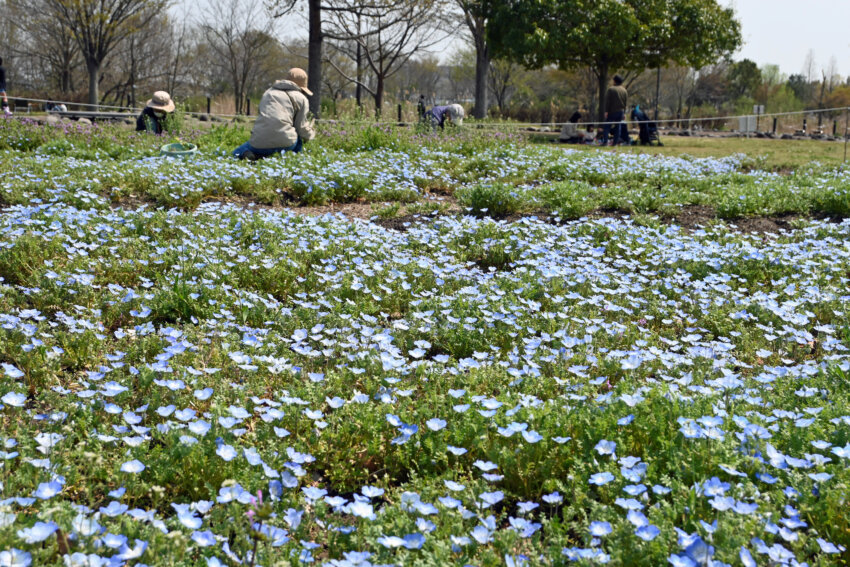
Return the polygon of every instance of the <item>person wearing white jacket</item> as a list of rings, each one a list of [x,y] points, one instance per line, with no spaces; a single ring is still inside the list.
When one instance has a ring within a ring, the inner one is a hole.
[[[307,97],[313,94],[307,87],[307,73],[299,68],[291,68],[286,79],[278,81],[262,95],[258,115],[249,140],[234,150],[232,155],[241,159],[255,160],[286,151],[300,152],[305,142],[314,138],[315,134],[312,120],[308,120],[309,103]]]

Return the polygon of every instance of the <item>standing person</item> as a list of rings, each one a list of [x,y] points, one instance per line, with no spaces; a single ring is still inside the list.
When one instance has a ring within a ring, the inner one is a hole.
[[[436,106],[427,112],[425,116],[429,120],[431,125],[434,130],[438,127],[444,130],[447,119],[451,123],[457,125],[461,125],[463,121],[465,114],[463,107],[457,103],[445,106]]]
[[[259,106],[258,117],[254,125],[249,141],[236,148],[232,155],[240,159],[254,160],[289,151],[297,153],[301,151],[304,143],[315,138],[314,121],[306,119],[310,104],[307,97],[313,94],[307,87],[307,73],[299,68],[291,68],[286,79],[278,81],[263,94]]]
[[[6,74],[2,58],[0,58],[0,95],[2,95],[2,107],[3,111],[6,116],[11,116],[12,113],[9,108],[7,96],[6,91]]]
[[[153,94],[153,98],[147,101],[146,106],[137,118],[136,127],[136,131],[147,131],[156,134],[160,134],[167,129],[166,124],[166,117],[175,110],[175,105],[169,94],[164,91],[158,91]]]
[[[605,97],[605,108],[606,114],[602,140],[603,145],[607,145],[609,133],[611,128],[611,123],[614,123],[614,130],[613,145],[617,145],[621,141],[628,144],[629,140],[627,128],[623,121],[625,117],[625,110],[627,106],[628,96],[627,90],[622,84],[624,79],[618,74],[613,77],[613,85],[608,88]]]

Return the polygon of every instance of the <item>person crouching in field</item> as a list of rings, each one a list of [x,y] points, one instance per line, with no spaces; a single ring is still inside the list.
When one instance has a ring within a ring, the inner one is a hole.
[[[166,122],[168,115],[175,111],[175,105],[169,94],[164,91],[158,91],[153,94],[152,99],[148,100],[145,107],[137,118],[136,125],[136,131],[146,131],[158,134],[168,130]]]
[[[430,109],[425,115],[433,130],[436,130],[437,128],[444,129],[447,119],[450,123],[457,125],[461,125],[463,121],[465,114],[463,107],[459,104],[453,104],[445,106],[436,106]]]
[[[263,94],[259,106],[259,111],[249,141],[234,150],[233,155],[240,159],[254,160],[289,151],[296,153],[302,151],[303,143],[313,139],[315,135],[313,120],[307,120],[309,105],[307,96],[312,96],[312,92],[307,88],[307,73],[299,68],[291,68],[286,79],[278,81]]]

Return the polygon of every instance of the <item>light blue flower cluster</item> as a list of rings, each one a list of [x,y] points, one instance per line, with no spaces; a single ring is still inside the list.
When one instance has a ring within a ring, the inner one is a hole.
[[[846,552],[850,441],[847,273],[850,268],[850,223],[812,222],[805,228],[768,238],[731,232],[723,226],[688,233],[675,226],[653,228],[615,219],[581,220],[557,226],[530,219],[507,223],[469,217],[443,218],[399,232],[339,216],[305,217],[290,212],[205,204],[192,211],[109,208],[102,196],[78,191],[135,177],[150,177],[160,189],[180,197],[234,176],[296,179],[321,186],[348,175],[368,175],[376,188],[417,190],[417,177],[429,177],[443,156],[380,153],[351,162],[319,163],[328,157],[318,152],[296,168],[288,157],[255,167],[223,159],[206,159],[186,168],[156,159],[114,166],[66,161],[88,172],[88,188],[73,173],[46,181],[29,171],[3,181],[3,190],[26,183],[45,194],[0,213],[0,414],[4,420],[0,458],[0,565],[157,565],[160,553],[188,564],[270,564],[280,558],[333,565],[413,564],[422,553],[440,563],[617,562],[640,556],[683,567],[733,564],[812,564]],[[739,161],[566,156],[562,167],[649,170],[696,177],[736,170]],[[478,157],[502,177],[529,167],[534,151],[512,148]]]

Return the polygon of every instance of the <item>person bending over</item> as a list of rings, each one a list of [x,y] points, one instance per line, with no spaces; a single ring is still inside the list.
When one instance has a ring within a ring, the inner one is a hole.
[[[313,139],[315,135],[313,120],[308,120],[309,103],[307,97],[313,94],[307,87],[307,73],[299,68],[291,68],[286,79],[278,81],[263,94],[259,106],[259,112],[249,140],[234,150],[232,155],[240,159],[254,160],[285,152],[301,152],[304,143]]]
[[[425,115],[433,130],[436,130],[437,128],[444,129],[446,121],[456,125],[461,125],[463,121],[465,114],[463,107],[459,104],[452,104],[445,106],[436,106],[429,110]]]

